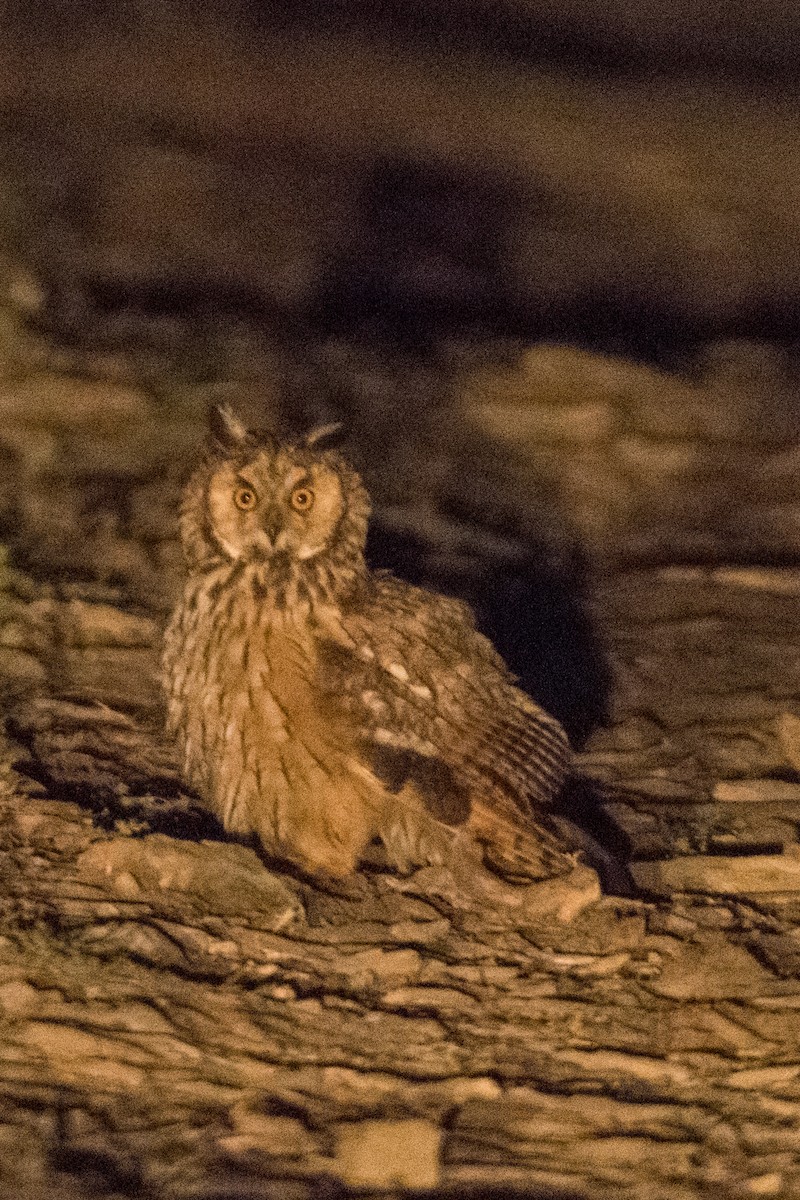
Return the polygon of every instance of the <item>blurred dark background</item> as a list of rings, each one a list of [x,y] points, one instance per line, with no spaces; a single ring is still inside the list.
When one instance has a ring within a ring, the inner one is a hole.
[[[379,320],[421,327],[470,321],[515,334],[574,339],[655,356],[690,340],[722,336],[793,338],[799,285],[800,147],[797,136],[797,50],[800,17],[791,5],[696,5],[550,3],[420,0],[409,4],[338,0],[325,4],[83,3],[40,3],[6,5],[0,95],[8,161],[24,176],[44,224],[30,230],[30,252],[47,274],[77,274],[99,304],[194,304],[316,312],[336,323]]]
[[[50,346],[27,370],[77,378],[132,383],[158,399],[160,459],[142,435],[71,428],[73,454],[63,452],[68,405],[41,409],[41,387],[5,402],[2,454],[17,497],[5,512],[6,535],[31,569],[106,577],[109,537],[124,581],[148,596],[167,569],[160,558],[147,569],[132,547],[158,526],[146,503],[170,512],[175,497],[162,479],[183,467],[199,438],[209,385],[231,384],[247,410],[291,429],[317,419],[343,416],[378,506],[371,547],[375,562],[468,597],[529,688],[566,720],[578,741],[605,714],[610,677],[591,613],[592,573],[661,563],[796,562],[800,556],[800,424],[797,345],[800,290],[800,114],[797,85],[800,9],[774,1],[724,4],[503,0],[293,3],[39,3],[6,3],[0,45],[0,225],[4,248],[7,357],[18,353],[8,322]],[[45,488],[71,516],[77,548],[70,559],[41,494]],[[20,470],[39,499],[26,507],[15,491]],[[109,516],[92,548],[98,507]]]

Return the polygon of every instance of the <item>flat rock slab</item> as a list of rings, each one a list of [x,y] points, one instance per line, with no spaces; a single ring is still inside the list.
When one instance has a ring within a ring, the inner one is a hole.
[[[728,780],[715,784],[711,794],[712,800],[724,803],[778,803],[790,805],[800,810],[800,784],[771,779]]]
[[[297,899],[276,876],[267,870],[252,849],[243,846],[215,843],[182,841],[159,833],[139,838],[117,838],[94,843],[79,857],[77,869],[88,878],[105,882],[114,893],[127,900],[145,900],[148,895],[174,890],[194,899],[223,916],[247,916],[268,929],[278,930],[292,922],[300,910]]]
[[[748,568],[672,568],[632,572],[607,582],[597,604],[605,619],[619,681],[613,722],[593,735],[578,763],[620,834],[622,846],[631,858],[658,861],[637,863],[633,873],[642,886],[663,895],[682,887],[731,893],[794,890],[800,886],[794,853],[800,834],[800,570]],[[770,871],[781,883],[765,884]]]
[[[0,1079],[3,1188],[10,1194],[33,1171],[32,1196],[83,1194],[90,1163],[93,1195],[118,1196],[121,1175],[130,1193],[164,1197],[357,1194],[480,1194],[501,1186],[575,1195],[685,1198],[706,1189],[709,1176],[730,1194],[749,1194],[769,1170],[787,1196],[800,1184],[800,994],[792,926],[746,903],[687,896],[659,904],[601,898],[564,920],[466,892],[439,870],[403,878],[374,872],[325,888],[268,872],[250,850],[225,843],[105,832],[78,803],[15,794],[0,802],[0,870],[5,902],[0,917]]]
[[[692,891],[743,896],[800,891],[800,846],[791,846],[781,855],[723,856],[696,856],[657,862],[634,862],[629,866],[636,884],[644,893],[668,896],[678,892]]]
[[[596,600],[616,668],[612,723],[594,734],[580,760],[584,801],[632,860],[640,896],[601,897],[591,869],[538,889],[491,888],[439,868],[400,878],[373,865],[347,881],[301,880],[227,839],[183,786],[163,741],[156,671],[159,631],[175,573],[173,460],[190,445],[206,396],[154,404],[147,389],[113,388],[114,423],[80,457],[61,431],[71,419],[59,396],[80,402],[82,430],[100,403],[102,387],[61,389],[48,367],[43,380],[6,394],[10,416],[23,423],[43,385],[45,430],[33,419],[29,444],[46,465],[74,463],[44,503],[34,458],[25,485],[28,574],[0,561],[0,686],[9,729],[0,758],[0,1190],[34,1200],[145,1195],[153,1200],[370,1195],[542,1194],[633,1199],[800,1194],[800,861],[799,857],[800,572],[681,569],[631,572],[606,581]],[[86,513],[111,477],[116,508],[87,530]]]

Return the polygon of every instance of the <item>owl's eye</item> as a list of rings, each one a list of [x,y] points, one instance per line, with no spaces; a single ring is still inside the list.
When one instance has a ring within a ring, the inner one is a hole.
[[[253,488],[248,486],[239,486],[234,493],[234,502],[239,509],[243,511],[251,511],[256,507],[258,500],[257,494]]]
[[[292,493],[290,498],[290,502],[293,509],[298,512],[308,512],[312,507],[314,503],[314,493],[312,489],[306,486],[302,486],[295,489]]]

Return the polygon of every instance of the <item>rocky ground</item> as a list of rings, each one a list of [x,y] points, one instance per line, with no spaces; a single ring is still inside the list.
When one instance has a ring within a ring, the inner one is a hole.
[[[6,724],[0,781],[0,1147],[5,1190],[23,1196],[304,1197],[362,1193],[667,1197],[800,1196],[800,569],[752,566],[650,567],[609,574],[597,588],[592,607],[613,672],[608,723],[593,732],[579,758],[572,807],[630,866],[629,895],[600,897],[594,873],[583,866],[562,886],[526,889],[458,880],[440,869],[401,879],[376,868],[337,888],[317,887],[264,865],[250,848],[230,843],[183,789],[161,736],[156,647],[179,572],[174,531],[176,488],[199,441],[207,399],[231,378],[246,402],[286,418],[279,378],[290,377],[297,361],[283,348],[164,322],[143,338],[97,330],[80,346],[36,333],[9,310],[1,325],[2,521],[7,550],[0,572],[0,674]],[[395,383],[394,407],[372,403],[387,385],[374,360],[361,360],[351,408],[354,427],[377,424],[402,451],[402,475],[374,472],[381,510],[432,539],[451,566],[470,534],[491,561],[491,530],[436,510],[443,465],[417,449],[446,428],[455,458],[477,444],[457,432],[445,402],[431,403],[424,421],[398,420],[404,394],[443,394],[429,365]],[[566,543],[555,518],[541,546],[556,558]],[[298,374],[296,421],[317,415]]]

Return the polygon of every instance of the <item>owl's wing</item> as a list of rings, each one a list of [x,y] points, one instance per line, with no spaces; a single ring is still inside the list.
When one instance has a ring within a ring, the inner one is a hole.
[[[359,727],[366,755],[376,769],[399,773],[398,785],[405,769],[424,794],[431,813],[446,823],[466,822],[488,849],[506,846],[502,855],[507,864],[517,857],[540,860],[521,873],[531,878],[563,870],[563,844],[548,828],[547,817],[536,816],[553,803],[569,769],[570,748],[561,725],[515,686],[507,668],[488,640],[476,630],[471,611],[460,602],[425,591],[388,576],[377,575],[365,597],[343,615],[343,638],[323,643],[323,671],[327,674],[326,689]],[[535,831],[535,843],[520,847],[518,842]]]

